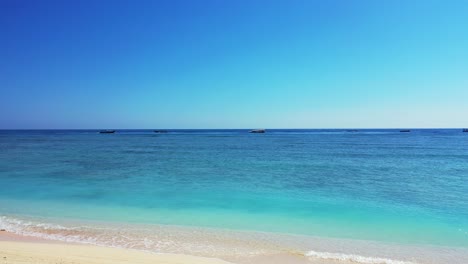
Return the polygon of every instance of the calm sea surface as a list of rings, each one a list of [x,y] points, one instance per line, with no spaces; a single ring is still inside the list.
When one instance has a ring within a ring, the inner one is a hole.
[[[61,223],[60,228],[73,228],[73,221],[114,225],[145,226],[173,226],[230,230],[257,231],[275,234],[293,234],[325,238],[380,242],[413,246],[432,246],[454,248],[468,248],[468,133],[462,133],[461,129],[413,130],[409,133],[401,133],[397,130],[360,130],[354,133],[343,130],[269,130],[264,134],[250,134],[245,130],[170,130],[166,133],[157,134],[150,130],[119,130],[114,134],[100,134],[95,130],[0,131],[0,225],[18,232],[28,230],[32,233],[48,232],[63,238],[71,235],[38,228],[47,223]],[[81,238],[78,230],[75,236]]]

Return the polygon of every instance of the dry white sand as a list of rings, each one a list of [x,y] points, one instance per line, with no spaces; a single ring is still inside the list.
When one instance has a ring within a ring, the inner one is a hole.
[[[21,236],[8,232],[0,231],[0,264],[235,264],[331,264],[339,263],[334,261],[318,260],[312,261],[299,254],[282,254],[234,259],[230,262],[219,259],[177,254],[159,254],[127,249],[113,248],[56,241],[32,237]],[[348,264],[343,262],[338,262],[341,264]]]
[[[32,238],[23,237],[2,231],[0,234],[0,264],[99,264],[229,264],[229,262],[217,259],[174,254],[156,254],[132,250],[102,247],[96,246],[60,243],[56,243]]]

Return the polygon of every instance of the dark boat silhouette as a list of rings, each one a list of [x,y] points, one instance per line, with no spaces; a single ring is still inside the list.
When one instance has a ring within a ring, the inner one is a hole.
[[[468,132],[468,129],[464,129],[461,131],[465,132]]]
[[[165,130],[155,130],[152,132],[157,133],[166,133],[169,131]]]
[[[346,130],[346,132],[358,132],[358,130],[354,129],[349,129],[351,130]]]
[[[407,133],[412,131],[407,129],[406,129],[404,130],[400,130],[400,132],[402,132]]]
[[[115,133],[115,130],[102,130],[98,132],[101,134],[111,134]]]
[[[250,131],[248,132],[250,133],[265,133],[265,129],[255,129]]]

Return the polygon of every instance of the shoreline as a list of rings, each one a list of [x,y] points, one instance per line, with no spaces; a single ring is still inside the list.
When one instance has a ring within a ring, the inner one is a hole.
[[[247,259],[229,261],[218,258],[197,256],[184,254],[164,253],[158,253],[132,249],[86,244],[75,242],[69,242],[54,240],[31,236],[20,235],[5,230],[0,232],[0,262],[7,264],[97,264],[112,264],[116,263],[121,264],[282,264],[286,263],[291,264],[328,264],[337,263],[336,261],[318,260],[313,260],[307,259],[303,254],[281,254],[258,256]],[[340,262],[338,263],[351,264],[351,262]]]
[[[115,263],[124,264],[130,263],[141,264],[159,263],[170,264],[180,264],[184,263],[203,264],[234,264],[226,261],[214,258],[199,257],[195,256],[178,254],[158,253],[153,253],[129,249],[115,248],[57,241],[46,240],[34,237],[28,237],[19,235],[5,231],[0,231],[0,255],[2,263],[15,263],[54,264],[58,263],[63,264],[111,264]]]
[[[37,222],[4,217],[0,219],[0,228],[7,230],[0,232],[0,253],[10,255],[10,261],[14,255],[21,259],[11,263],[52,264],[63,263],[63,256],[49,253],[68,251],[81,256],[88,256],[88,250],[91,255],[102,260],[101,264],[114,263],[141,263],[136,261],[124,262],[114,259],[114,256],[127,256],[129,251],[133,254],[142,253],[146,256],[138,256],[137,260],[142,257],[145,262],[148,254],[153,256],[150,263],[184,263],[207,264],[216,259],[222,263],[239,264],[346,264],[354,263],[369,264],[459,264],[468,262],[468,250],[461,248],[426,247],[390,244],[369,241],[311,237],[306,236],[253,232],[159,225],[136,225],[104,226],[76,223]],[[30,253],[48,252],[46,263],[41,261],[44,256]],[[71,260],[73,264],[95,263],[87,261],[82,262]],[[113,250],[112,254],[108,253],[108,249]],[[61,246],[59,251],[55,245]],[[8,253],[4,249],[12,251]]]
[[[222,237],[211,237],[212,247],[224,242],[226,249],[230,250],[232,254],[211,254],[194,251],[172,251],[152,249],[134,248],[135,242],[143,244],[147,241],[135,240],[126,246],[115,244],[101,244],[89,241],[85,242],[71,239],[77,235],[76,230],[70,233],[70,228],[59,226],[64,232],[61,236],[57,236],[56,230],[50,229],[53,225],[38,224],[46,229],[39,230],[43,235],[50,232],[56,236],[46,237],[38,236],[39,233],[18,232],[14,228],[3,225],[5,231],[0,231],[0,264],[7,264],[107,264],[116,263],[127,264],[134,263],[147,264],[151,263],[178,264],[188,263],[193,264],[335,264],[349,264],[353,263],[372,264],[461,264],[468,260],[468,251],[454,248],[433,248],[436,252],[428,248],[382,245],[363,244],[363,241],[346,241],[333,239],[316,239],[308,241],[313,243],[308,249],[297,247],[305,241],[305,237],[297,236],[280,236],[275,238],[273,234],[266,234],[268,239],[273,239],[281,244],[270,244],[276,246],[276,250],[252,253],[254,248],[266,248],[268,244],[263,244],[269,240],[262,240],[259,236],[252,240],[239,239],[235,232],[230,231]],[[207,246],[206,241],[201,240],[200,234],[209,235],[210,231],[206,229],[197,234],[193,229],[188,232],[166,226],[163,230],[181,241],[190,238],[193,246]],[[344,247],[349,246],[349,242],[356,244],[353,251],[343,251]],[[241,255],[239,246],[247,248],[252,252],[244,251]],[[127,225],[118,232],[127,232],[131,230]],[[402,250],[412,253],[403,257]],[[157,243],[164,243],[164,239],[160,240],[153,240]],[[337,250],[329,250],[331,246]],[[188,237],[178,237],[184,234]],[[262,234],[256,233],[256,237]],[[387,254],[381,253],[387,250]]]

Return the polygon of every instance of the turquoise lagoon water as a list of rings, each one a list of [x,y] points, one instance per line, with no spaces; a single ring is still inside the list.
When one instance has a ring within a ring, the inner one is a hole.
[[[182,230],[199,230],[196,228],[215,228],[210,230],[250,231],[265,234],[292,234],[317,238],[389,243],[394,245],[422,246],[467,249],[468,245],[468,133],[462,133],[460,129],[446,130],[413,130],[409,133],[401,133],[397,130],[360,130],[354,133],[343,130],[269,130],[264,134],[250,134],[245,130],[171,130],[167,133],[157,134],[149,130],[120,130],[113,134],[100,134],[93,130],[0,131],[0,225],[15,232],[28,231],[32,234],[51,234],[61,239],[86,237],[95,241],[98,231],[82,230],[87,236],[81,236],[77,227],[120,225],[135,227],[155,227],[152,245],[161,239],[161,225]],[[162,252],[172,250],[161,246],[148,247],[145,243],[147,248]],[[59,233],[64,227],[74,229],[75,233]],[[115,237],[102,238],[102,243],[106,238],[118,246]],[[144,239],[134,231],[135,241]],[[169,233],[163,239],[170,240]]]

